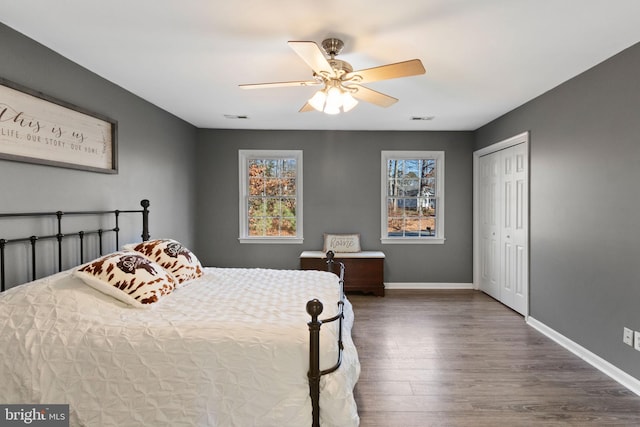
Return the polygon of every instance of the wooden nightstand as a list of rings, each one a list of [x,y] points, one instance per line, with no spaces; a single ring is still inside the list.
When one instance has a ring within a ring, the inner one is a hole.
[[[336,263],[341,262],[345,264],[344,286],[345,292],[354,291],[359,291],[367,293],[372,293],[378,296],[384,296],[384,265],[385,253],[378,251],[362,251],[364,252],[346,253],[335,253],[334,259]],[[326,254],[321,251],[303,251],[300,256],[300,269],[327,271],[326,258]]]

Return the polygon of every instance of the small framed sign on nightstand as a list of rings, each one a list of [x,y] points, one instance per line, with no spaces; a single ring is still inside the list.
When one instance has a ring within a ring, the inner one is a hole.
[[[324,245],[323,252],[333,251],[335,253],[352,253],[361,251],[360,240],[360,233],[342,234],[336,234],[324,233]]]

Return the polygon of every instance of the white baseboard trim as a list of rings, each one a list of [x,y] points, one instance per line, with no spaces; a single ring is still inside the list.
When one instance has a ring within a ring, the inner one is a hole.
[[[473,289],[473,283],[421,283],[399,282],[391,283],[385,282],[385,289],[388,290],[452,290],[469,289]]]
[[[532,327],[556,342],[579,357],[636,394],[640,396],[640,381],[593,353],[566,337],[542,323],[529,316],[526,321]]]

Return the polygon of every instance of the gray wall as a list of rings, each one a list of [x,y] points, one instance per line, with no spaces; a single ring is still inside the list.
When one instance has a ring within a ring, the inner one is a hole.
[[[640,43],[476,131],[476,150],[526,130],[530,130],[531,169],[530,210],[530,315],[635,377],[640,379],[640,353],[622,343],[623,325],[640,331],[640,230],[636,216],[640,209],[640,119]]]
[[[192,126],[83,68],[0,23],[0,77],[108,117],[118,122],[119,174],[111,175],[17,162],[0,160],[0,212],[100,209],[140,209],[139,201],[144,198],[151,200],[151,237],[172,236],[190,245],[193,241],[193,226],[195,185],[193,168],[197,129]],[[0,223],[0,238],[14,238],[11,225]],[[137,230],[122,237],[124,241],[138,239],[141,232]]]
[[[295,268],[299,265],[298,257],[303,250],[322,250],[324,232],[356,232],[361,234],[361,244],[364,250],[382,250],[386,253],[385,278],[386,282],[439,282],[472,283],[472,164],[473,136],[471,132],[388,132],[200,130],[197,148],[198,197],[197,238],[197,252],[206,264],[219,266]],[[277,245],[238,243],[238,149],[302,149],[304,166],[304,243]],[[381,150],[445,150],[445,235],[447,239],[445,245],[381,245],[380,240],[380,184]]]

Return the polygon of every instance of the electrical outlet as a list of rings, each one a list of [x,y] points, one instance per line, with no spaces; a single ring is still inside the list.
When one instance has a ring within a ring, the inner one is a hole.
[[[640,351],[640,333],[639,331],[635,331],[634,334],[634,348],[639,351]]]
[[[623,342],[629,346],[633,346],[634,336],[633,332],[630,328],[624,327],[623,338]]]

